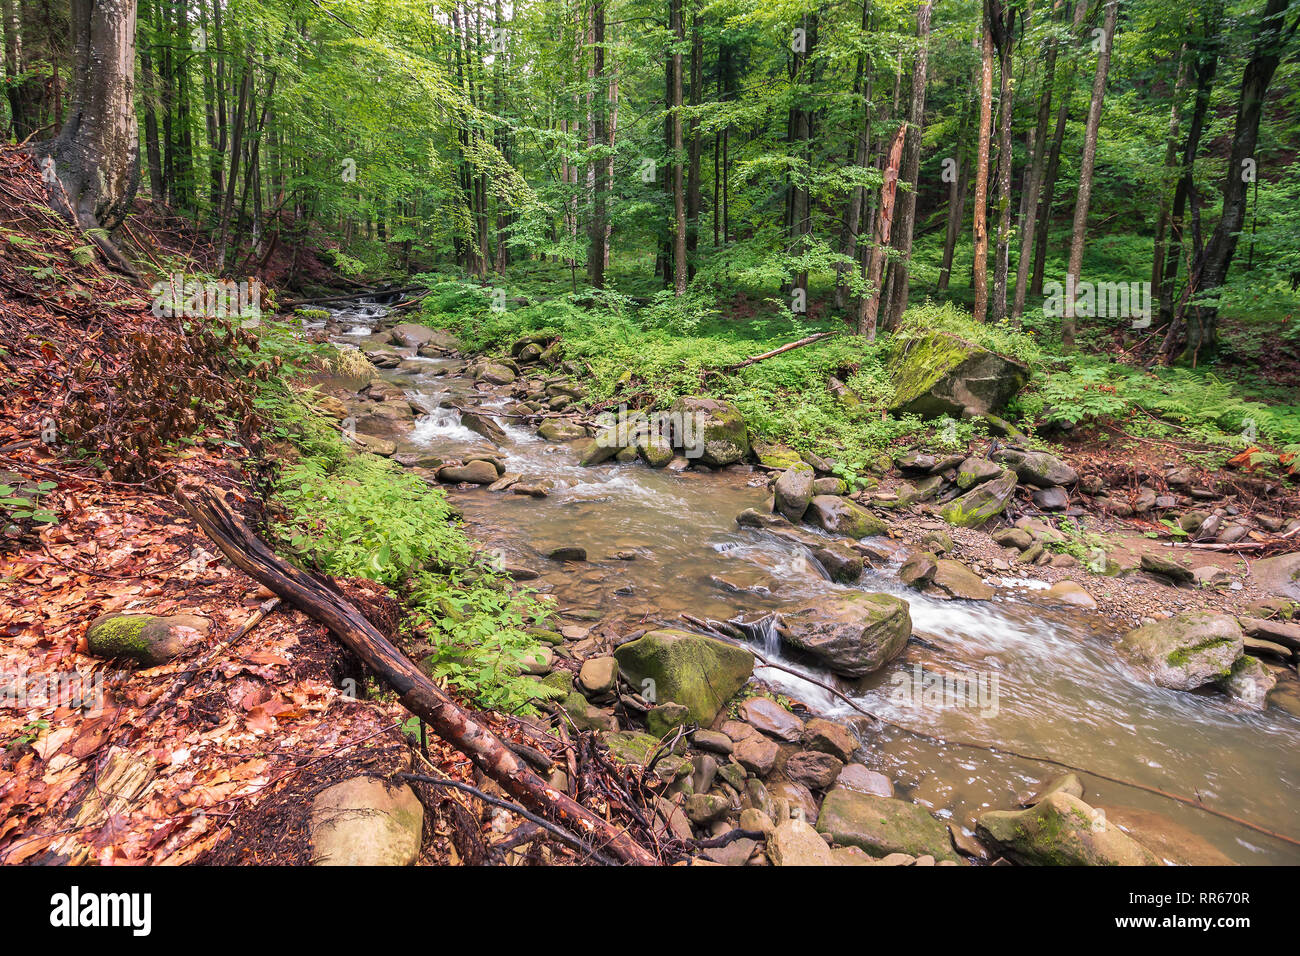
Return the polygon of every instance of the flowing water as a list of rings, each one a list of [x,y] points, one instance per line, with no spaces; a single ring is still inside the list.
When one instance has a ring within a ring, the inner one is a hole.
[[[479,490],[450,492],[474,538],[502,552],[507,564],[541,572],[530,584],[554,594],[564,622],[592,624],[602,633],[624,634],[657,623],[681,624],[680,613],[721,620],[747,618],[848,587],[893,593],[909,600],[915,636],[905,653],[867,680],[849,684],[783,655],[770,637],[765,653],[847,693],[872,712],[947,740],[961,739],[1043,756],[1189,797],[1285,834],[1300,837],[1300,720],[1276,709],[1253,713],[1234,707],[1221,696],[1161,689],[1128,670],[1111,648],[1112,636],[1095,615],[1041,606],[1032,581],[1004,580],[992,602],[940,601],[903,588],[893,566],[870,570],[851,587],[829,582],[801,548],[733,520],[744,508],[763,507],[768,495],[763,475],[739,470],[673,473],[628,463],[581,468],[572,449],[539,439],[529,427],[498,417],[506,432],[506,471],[555,480],[547,499]],[[933,741],[881,724],[862,725],[865,763],[893,778],[898,791],[968,829],[979,811],[1014,807],[1016,799],[1062,770],[1029,760]],[[484,441],[460,423],[459,405],[501,416],[508,401],[458,374],[459,359],[424,359],[417,370],[380,373],[434,412],[420,418],[400,449],[452,456]],[[1086,776],[1086,800],[1095,806],[1155,810],[1207,840],[1236,863],[1300,863],[1298,848],[1153,794]],[[777,669],[758,669],[759,676],[824,715],[851,720],[857,712],[823,688]],[[386,310],[373,303],[332,310],[343,342],[368,334]],[[561,544],[584,547],[589,562],[559,564],[544,555]],[[932,675],[967,678],[966,694],[938,696]]]

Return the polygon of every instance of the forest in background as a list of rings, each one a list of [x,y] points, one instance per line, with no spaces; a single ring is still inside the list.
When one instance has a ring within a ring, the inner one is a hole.
[[[535,273],[581,285],[651,298],[668,290],[677,322],[727,309],[739,292],[805,315],[841,315],[863,332],[896,327],[909,302],[952,299],[991,323],[1008,319],[1055,339],[1122,340],[1162,361],[1208,362],[1226,344],[1228,361],[1295,362],[1300,251],[1292,226],[1299,211],[1296,15],[1285,0],[1262,2],[801,2],[596,2],[467,3],[144,0],[132,36],[118,36],[134,68],[92,82],[134,84],[141,192],[200,226],[213,245],[212,269],[226,275],[256,274],[277,249],[323,240],[342,272],[372,275],[448,270],[484,279]],[[75,17],[95,5],[3,0],[7,120],[12,139],[38,141],[59,132],[73,107]],[[1045,283],[1150,283],[1150,316],[1095,316],[1084,302],[1043,310]]]

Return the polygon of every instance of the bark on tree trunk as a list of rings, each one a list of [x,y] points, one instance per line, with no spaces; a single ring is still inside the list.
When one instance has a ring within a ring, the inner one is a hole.
[[[904,122],[895,135],[885,164],[880,206],[875,225],[874,244],[870,251],[867,273],[869,288],[859,302],[858,333],[870,340],[875,340],[881,292],[881,280],[887,255],[887,247],[890,239],[899,171],[907,126]]]
[[[592,212],[589,226],[588,281],[594,288],[603,289],[606,257],[606,199],[609,186],[607,175],[608,165],[603,157],[593,162],[595,175],[593,187]],[[593,71],[592,135],[595,142],[605,145],[607,103],[603,102],[606,84],[604,61],[605,23],[605,0],[594,0],[592,9]]]
[[[995,250],[995,268],[992,319],[1001,322],[1007,315],[1007,289],[1012,215],[1010,194],[1011,190],[1013,155],[1012,150],[1012,122],[1013,92],[1011,76],[1014,39],[1015,11],[1002,5],[1001,0],[990,0],[990,19],[999,61],[999,108],[996,198],[995,204],[999,214],[997,240]]]
[[[55,175],[47,178],[47,190],[52,207],[70,217],[84,230],[117,228],[128,213],[139,183],[139,152],[134,100],[136,0],[71,0],[74,86],[71,107],[65,124],[58,138],[37,145],[35,150],[45,168],[51,169]],[[134,275],[134,269],[102,233],[92,233],[91,239],[115,265]]]
[[[1223,187],[1222,215],[1200,259],[1192,284],[1198,295],[1212,293],[1225,283],[1245,216],[1248,188],[1255,178],[1254,157],[1265,98],[1287,42],[1295,32],[1299,19],[1288,26],[1284,21],[1290,0],[1268,0],[1260,20],[1251,57],[1244,70],[1228,165]],[[1212,353],[1216,345],[1217,323],[1217,306],[1212,302],[1206,305],[1192,304],[1184,319],[1188,330],[1185,352],[1194,360],[1201,354]]]
[[[987,218],[988,170],[992,121],[992,96],[993,42],[987,7],[981,41],[981,76],[978,151],[976,165],[976,182],[974,204],[973,249],[974,321],[984,322],[987,316],[988,295],[987,272]]]
[[[1082,263],[1098,133],[1117,18],[1118,0],[1106,0],[1104,24],[1085,135],[1083,155],[1081,160],[1080,183],[1074,214],[1071,247],[1067,271],[1065,303],[1065,315],[1062,322],[1062,346],[1067,353],[1073,349],[1076,330],[1074,292],[1078,286]]]
[[[932,0],[924,0],[917,12],[917,33],[919,44],[913,69],[908,123],[900,176],[912,187],[902,193],[897,202],[897,212],[892,230],[894,247],[898,253],[893,270],[884,326],[889,330],[898,326],[908,305],[910,280],[909,271],[916,209],[921,143],[923,128],[928,57],[928,44],[931,22]]]
[[[685,38],[684,20],[681,0],[670,0],[671,29],[676,42],[671,58],[672,158],[672,184],[674,215],[673,260],[673,280],[675,296],[680,297],[686,293],[688,272],[686,256],[686,220],[683,155],[683,124],[682,120],[683,86],[681,45]]]

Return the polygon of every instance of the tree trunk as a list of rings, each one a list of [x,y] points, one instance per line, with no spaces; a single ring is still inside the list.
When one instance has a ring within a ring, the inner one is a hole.
[[[1038,204],[1047,158],[1047,137],[1055,75],[1055,68],[1058,52],[1057,45],[1054,39],[1049,43],[1045,58],[1044,79],[1039,101],[1039,108],[1033,141],[1032,153],[1023,202],[1022,232],[1018,258],[1012,314],[1014,320],[1019,321],[1023,313],[1036,234]],[[1053,14],[1060,6],[1063,0],[1055,0]]]
[[[984,322],[987,316],[988,295],[987,274],[987,249],[988,245],[987,226],[988,172],[992,115],[993,42],[987,7],[981,41],[981,76],[979,126],[974,207],[973,246],[974,321]]]
[[[592,203],[592,212],[589,226],[588,281],[594,288],[603,289],[606,257],[606,199],[609,186],[606,161],[602,158],[593,163],[595,174]],[[606,115],[607,103],[604,103],[606,82],[604,60],[605,24],[605,0],[593,0],[592,13],[593,32],[593,80],[594,100],[592,107],[593,140],[604,145],[606,137]]]
[[[1062,324],[1062,346],[1066,352],[1072,351],[1076,330],[1074,292],[1078,287],[1082,263],[1098,133],[1117,18],[1118,0],[1106,0],[1103,30],[1085,135],[1083,155],[1081,160],[1080,183],[1074,214],[1071,246],[1066,280],[1065,313]]]
[[[682,120],[683,88],[681,42],[685,39],[684,19],[681,0],[670,0],[671,29],[676,42],[671,58],[672,158],[672,183],[674,218],[673,259],[673,279],[675,295],[679,298],[686,293],[688,272],[686,252],[687,245],[683,155],[683,124]]]
[[[1030,286],[1030,293],[1036,296],[1041,295],[1044,281],[1045,263],[1060,157],[1071,101],[1072,87],[1077,69],[1071,60],[1065,75],[1040,203],[1037,213],[1037,238],[1034,255],[1033,276]],[[1081,31],[1088,9],[1088,0],[1075,0],[1072,27],[1072,35],[1076,42],[1081,42]]]
[[[904,122],[895,134],[885,165],[880,205],[875,224],[873,246],[870,251],[867,271],[868,289],[859,302],[858,333],[870,340],[875,339],[881,292],[881,283],[891,232],[899,170],[907,126]]]
[[[999,107],[997,176],[995,204],[999,214],[997,240],[995,250],[995,269],[992,317],[996,321],[1002,321],[1007,316],[1007,291],[1012,214],[1011,205],[1011,190],[1013,157],[1012,146],[1012,123],[1013,91],[1011,77],[1014,40],[1015,11],[1008,6],[1004,8],[1000,0],[990,0],[990,19],[999,60]]]
[[[1175,186],[1177,166],[1177,147],[1182,118],[1183,94],[1189,78],[1191,60],[1189,54],[1188,43],[1184,43],[1177,62],[1177,76],[1173,92],[1164,159],[1162,165],[1161,199],[1155,229],[1151,286],[1154,294],[1158,296],[1163,283],[1166,235],[1169,223],[1172,191]]]
[[[1199,296],[1214,293],[1226,280],[1245,216],[1249,184],[1255,180],[1254,157],[1265,98],[1287,42],[1295,32],[1300,20],[1288,25],[1284,22],[1289,0],[1268,0],[1255,33],[1255,42],[1251,57],[1244,70],[1228,164],[1223,186],[1222,215],[1199,261],[1191,283],[1193,294]],[[1184,308],[1187,337],[1185,351],[1194,361],[1199,354],[1213,353],[1217,343],[1217,305],[1212,302],[1205,305],[1192,303]]]
[[[699,214],[701,206],[701,145],[698,116],[692,115],[689,130],[689,148],[687,190],[687,233],[688,277],[694,277],[697,266],[697,252],[699,232]],[[690,66],[690,105],[697,108],[702,100],[703,70],[703,39],[699,23],[698,1],[692,9],[692,42]]]
[[[919,44],[913,69],[908,123],[900,176],[912,187],[901,195],[897,203],[897,213],[892,230],[894,248],[899,252],[894,267],[885,322],[887,328],[897,328],[908,305],[909,293],[909,272],[915,216],[924,113],[928,57],[928,44],[931,22],[932,0],[923,0],[917,14],[917,33]]]
[[[70,111],[59,137],[36,146],[36,153],[52,161],[56,179],[47,187],[52,207],[72,218],[83,230],[116,228],[126,217],[139,184],[139,151],[134,99],[136,0],[71,0],[74,87]],[[116,266],[134,274],[134,269],[107,239],[93,233],[92,240]]]

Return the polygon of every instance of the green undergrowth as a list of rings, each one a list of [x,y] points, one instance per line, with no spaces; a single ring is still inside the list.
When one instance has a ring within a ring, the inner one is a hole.
[[[426,671],[486,708],[524,712],[539,693],[539,683],[520,675],[518,662],[538,647],[525,629],[543,624],[550,610],[528,590],[513,591],[510,580],[466,537],[444,492],[388,460],[350,448],[334,423],[311,409],[313,391],[295,388],[282,379],[262,386],[257,398],[267,437],[292,443],[298,454],[281,465],[271,495],[283,516],[272,526],[281,550],[300,564],[331,575],[369,579],[390,587],[409,609],[403,636],[410,646],[419,641]],[[305,344],[286,326],[268,325],[261,334],[262,351],[287,357],[285,368],[301,372],[340,361],[334,347]]]
[[[1300,406],[1260,401],[1208,370],[1177,367],[1146,370],[1082,352],[1067,357],[1033,328],[1008,322],[979,324],[957,305],[926,302],[908,309],[901,329],[868,343],[838,323],[801,320],[772,300],[749,317],[729,316],[691,301],[672,308],[661,296],[639,306],[618,292],[550,292],[551,298],[537,302],[537,284],[529,281],[530,305],[516,304],[517,289],[511,288],[506,309],[494,308],[493,289],[430,275],[432,291],[424,301],[420,320],[455,332],[469,352],[504,353],[519,335],[545,332],[563,337],[563,356],[590,389],[593,402],[662,407],[681,394],[704,394],[735,401],[755,437],[840,457],[852,465],[869,463],[883,451],[911,445],[959,449],[980,433],[981,425],[942,419],[933,423],[881,414],[894,392],[887,369],[888,354],[905,340],[932,331],[944,331],[1024,362],[1032,369],[1032,380],[1008,411],[1031,436],[1050,437],[1059,426],[1107,424],[1138,438],[1155,438],[1206,446],[1202,463],[1212,467],[1253,444],[1262,447],[1254,463],[1266,466],[1300,450]],[[810,334],[834,330],[842,333],[731,373],[725,368]],[[849,408],[826,388],[834,375],[862,400]]]

